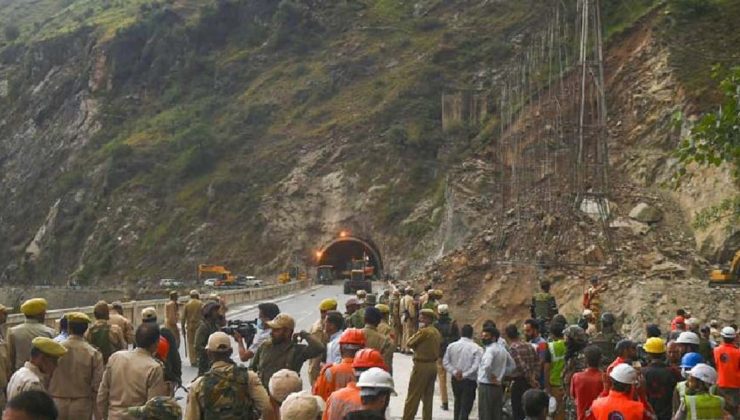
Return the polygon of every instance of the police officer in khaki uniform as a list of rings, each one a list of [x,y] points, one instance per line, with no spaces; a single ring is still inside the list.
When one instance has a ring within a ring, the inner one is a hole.
[[[56,368],[58,359],[66,353],[66,349],[61,345],[50,338],[44,337],[37,337],[32,340],[32,346],[30,354],[30,359],[24,363],[24,366],[17,370],[10,379],[7,387],[8,401],[26,391],[35,390],[46,392],[50,380]]]
[[[251,410],[255,409],[261,413],[263,419],[274,419],[274,414],[272,404],[265,388],[260,382],[258,375],[244,367],[238,367],[231,358],[233,350],[230,337],[221,331],[210,334],[206,348],[207,355],[212,362],[211,368],[205,375],[198,378],[191,385],[187,401],[186,420],[200,420],[204,418],[214,418],[214,414],[218,416],[235,417],[239,414],[243,415]]]
[[[378,350],[381,354],[388,368],[388,371],[392,373],[392,368],[394,348],[393,342],[385,335],[378,331],[378,327],[382,319],[382,314],[376,307],[372,306],[365,309],[364,318],[365,325],[362,331],[365,334],[366,348],[372,348]]]
[[[401,351],[408,354],[409,350],[407,343],[411,336],[416,332],[417,324],[417,315],[416,304],[413,295],[413,288],[407,287],[405,290],[405,294],[401,301],[401,310],[403,326],[403,337],[401,343]]]
[[[134,333],[133,326],[130,320],[123,316],[123,304],[119,301],[115,301],[110,305],[109,322],[113,325],[117,325],[122,331],[127,345],[134,343]]]
[[[142,323],[137,329],[135,334],[136,348],[131,350],[117,352],[110,357],[104,372],[97,396],[97,411],[109,420],[118,420],[129,419],[128,408],[144,405],[150,399],[156,396],[168,396],[169,390],[164,380],[163,365],[152,356],[157,350],[160,335],[158,325],[151,323]]]
[[[181,326],[182,330],[185,335],[187,343],[186,350],[186,354],[190,360],[191,366],[197,366],[197,353],[195,349],[195,335],[201,319],[202,318],[201,311],[204,303],[199,299],[200,295],[198,290],[190,290],[190,300],[184,305],[183,314],[181,321]]]
[[[49,386],[49,393],[53,398],[59,412],[59,419],[91,419],[93,412],[98,389],[103,375],[105,365],[100,352],[84,340],[83,336],[92,320],[85,314],[80,312],[73,312],[65,315],[68,322],[69,337],[61,343],[67,350],[66,354],[58,360],[58,364]],[[102,419],[102,413],[96,413],[96,418]]]
[[[400,350],[403,337],[403,327],[401,319],[401,316],[403,312],[401,308],[401,291],[397,289],[393,289],[389,304],[390,312],[390,326],[393,328],[396,346],[396,350]]]
[[[422,309],[420,313],[420,330],[412,336],[407,343],[408,347],[414,350],[413,361],[413,367],[409,383],[404,409],[403,420],[413,420],[416,415],[420,401],[423,402],[422,419],[431,420],[435,380],[437,375],[436,362],[440,355],[440,346],[442,342],[442,336],[433,325],[436,315],[432,309]]]
[[[165,304],[165,320],[164,325],[174,334],[177,346],[179,349],[180,341],[180,333],[178,328],[179,314],[179,306],[178,299],[179,297],[177,291],[171,291],[169,294],[170,301]]]
[[[24,366],[24,363],[29,359],[32,346],[32,340],[37,337],[45,337],[52,338],[57,334],[54,330],[44,324],[47,307],[47,301],[42,298],[34,298],[26,301],[22,304],[20,309],[26,318],[23,324],[10,328],[7,339],[8,345],[8,356],[10,373]]]

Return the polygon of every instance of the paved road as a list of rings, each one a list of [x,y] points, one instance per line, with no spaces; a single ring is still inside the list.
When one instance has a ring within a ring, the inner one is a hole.
[[[272,300],[278,304],[282,312],[288,313],[295,318],[298,330],[303,329],[308,330],[313,322],[319,317],[318,306],[321,300],[328,297],[335,297],[340,303],[340,310],[344,309],[343,302],[347,300],[349,296],[343,295],[341,287],[337,285],[331,286],[319,286],[314,289]],[[392,419],[401,419],[412,366],[411,357],[397,353],[394,357],[394,380],[398,396],[392,398],[390,406],[390,414]],[[256,303],[245,306],[230,308],[227,319],[253,319],[257,317]],[[441,411],[441,402],[437,383],[435,390],[434,411],[432,418],[442,420],[453,419],[452,411]],[[183,357],[183,383],[187,385],[196,377],[197,369],[190,366],[188,362]],[[300,373],[304,381],[304,389],[308,389],[306,364]],[[183,398],[179,401],[184,407],[186,395],[183,390],[179,390],[177,396]],[[450,385],[448,385],[450,396],[450,408],[452,408],[453,402]],[[421,419],[421,405],[417,417]],[[182,346],[180,352],[184,356]],[[236,353],[236,345],[234,347]]]

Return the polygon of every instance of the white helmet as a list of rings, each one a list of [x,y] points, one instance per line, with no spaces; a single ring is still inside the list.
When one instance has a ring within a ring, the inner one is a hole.
[[[447,304],[439,304],[437,308],[438,313],[441,314],[448,314],[449,310],[449,308]]]
[[[700,340],[697,334],[693,332],[687,331],[685,331],[680,334],[676,341],[676,343],[681,344],[689,344],[698,345],[700,344]]]
[[[717,380],[717,373],[715,369],[708,365],[703,363],[700,363],[695,366],[689,371],[689,375],[703,382],[708,385],[714,385]]]
[[[735,329],[729,326],[725,326],[727,327],[722,328],[721,333],[720,333],[723,338],[733,339],[736,337],[736,333]]]
[[[637,382],[638,372],[631,366],[625,363],[623,363],[614,367],[610,373],[610,377],[616,381],[625,384],[633,384]]]
[[[362,373],[356,385],[357,387],[361,388],[361,395],[375,395],[382,390],[390,390],[392,396],[397,395],[394,389],[394,382],[391,375],[383,369],[375,367],[373,367]]]

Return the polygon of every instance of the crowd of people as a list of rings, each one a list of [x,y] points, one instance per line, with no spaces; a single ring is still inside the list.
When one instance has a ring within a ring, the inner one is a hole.
[[[562,315],[546,281],[532,298],[529,320],[499,328],[494,320],[485,320],[477,334],[472,324],[457,325],[441,291],[428,286],[421,292],[393,280],[379,296],[361,291],[344,303],[344,313],[335,298],[323,299],[317,309],[317,319],[308,331],[296,329],[296,320],[273,303],[259,303],[255,334],[247,336],[226,326],[226,304],[216,295],[202,301],[197,290],[192,290],[188,302],[180,305],[177,293],[171,293],[160,325],[154,306],[141,310],[141,322],[135,329],[119,302],[95,304],[92,318],[81,312],[68,312],[60,319],[58,331],[45,325],[47,302],[42,299],[29,299],[20,307],[26,322],[8,329],[0,349],[0,402],[4,410],[3,419],[287,419],[359,420],[388,418],[391,399],[397,395],[394,380],[394,354],[409,355],[413,363],[403,408],[403,420],[415,419],[420,407],[422,419],[432,420],[435,385],[439,388],[442,410],[450,410],[448,384],[453,397],[452,413],[455,420],[469,419],[477,401],[477,419],[556,419],[634,420],[737,419],[740,402],[740,355],[736,325],[719,325],[717,321],[702,322],[682,308],[665,328],[657,324],[646,325],[643,343],[619,335],[616,316],[602,308],[603,287],[596,278],[583,296],[583,316],[571,323]],[[198,372],[196,379],[187,385],[187,401],[183,411],[174,394],[183,385],[180,340],[184,341],[185,357]],[[307,364],[309,388],[305,388],[299,372]],[[0,324],[4,324],[8,310],[0,306]]]

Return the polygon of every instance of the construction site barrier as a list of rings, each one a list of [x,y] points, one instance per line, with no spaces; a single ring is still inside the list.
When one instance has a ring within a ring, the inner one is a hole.
[[[254,288],[216,291],[228,307],[273,298],[303,289],[307,287],[307,281],[294,281],[284,284],[267,286]],[[157,311],[159,323],[164,321],[165,306],[169,299],[151,299],[153,300],[130,301],[122,303],[123,311],[122,315],[129,319],[135,326],[141,323],[141,310],[147,307],[154,307]],[[58,320],[67,312],[82,312],[87,314],[93,319],[93,306],[85,306],[60,309],[47,310],[45,324],[56,329],[58,325]],[[7,320],[6,329],[24,322],[25,318],[24,314],[10,314]],[[181,296],[179,300],[181,312],[184,304],[189,300],[189,296]],[[205,300],[209,293],[201,293],[201,300]]]

